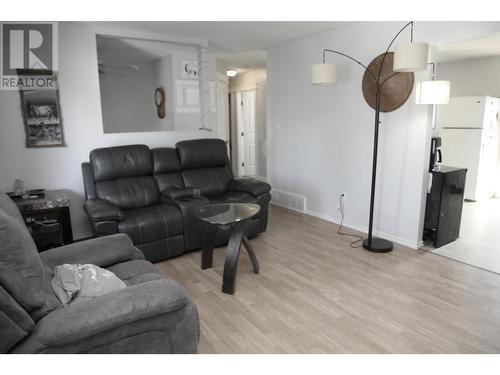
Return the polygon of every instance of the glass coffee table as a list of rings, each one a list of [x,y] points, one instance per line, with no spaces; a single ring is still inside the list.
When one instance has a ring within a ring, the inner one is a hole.
[[[222,290],[223,293],[234,294],[237,268],[241,245],[243,244],[249,256],[252,263],[254,273],[259,274],[259,265],[252,247],[247,237],[247,230],[250,219],[256,216],[260,210],[260,206],[256,204],[238,203],[229,203],[225,204],[212,204],[195,208],[194,212],[197,217],[209,224],[206,231],[201,254],[201,269],[211,268],[213,261],[213,251],[215,242],[219,229],[224,229],[229,228],[230,232],[230,237],[225,256]]]

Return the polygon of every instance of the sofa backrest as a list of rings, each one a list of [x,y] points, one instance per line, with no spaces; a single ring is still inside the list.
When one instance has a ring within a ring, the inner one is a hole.
[[[32,330],[34,323],[30,314],[36,314],[43,307],[46,299],[45,282],[45,272],[35,244],[15,203],[4,193],[0,191],[0,328],[2,332],[0,340],[0,352],[7,351],[16,343],[28,334]]]
[[[4,288],[0,286],[0,330],[2,334],[0,336],[0,353],[7,353],[16,344],[27,336],[33,329],[35,325],[34,321],[26,312],[12,297]]]
[[[114,204],[123,209],[131,209],[149,206],[160,201],[160,194],[155,180],[153,177],[153,162],[150,149],[144,145],[129,145],[125,146],[120,146],[96,149],[90,152],[90,162],[95,183],[95,197],[106,200]]]
[[[178,152],[182,170],[182,175],[185,186],[190,187],[196,187],[201,189],[201,194],[208,197],[222,193],[226,191],[228,183],[232,180],[233,176],[228,156],[226,143],[222,140],[218,139],[199,139],[177,142],[176,147]]]
[[[180,162],[178,152],[175,148],[169,148],[165,147],[163,148],[157,148],[152,150],[154,169],[154,176],[157,182],[160,192],[167,188],[176,187],[184,187],[184,183],[182,177],[182,171]]]

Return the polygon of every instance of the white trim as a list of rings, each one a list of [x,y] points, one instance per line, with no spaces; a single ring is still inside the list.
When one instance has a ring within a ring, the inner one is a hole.
[[[389,234],[374,230],[373,232],[376,236],[390,241],[409,248],[415,250],[420,249],[423,245],[422,241],[415,243]],[[335,218],[328,215],[322,214],[312,210],[306,208],[305,212],[300,211],[271,201],[271,204],[288,209],[292,211],[307,215],[339,225],[341,224],[339,218]],[[363,227],[350,223],[343,221],[343,227],[360,232],[366,234],[367,232],[367,228]]]
[[[424,244],[420,244],[421,241],[416,243],[382,232],[375,230],[372,232],[376,236],[390,241],[398,244],[415,250],[420,248]],[[323,220],[334,223],[338,225],[340,224],[340,219],[325,215],[309,209],[306,209],[305,214],[322,219]],[[368,231],[366,227],[363,227],[350,223],[344,221],[342,226],[362,233],[367,233]]]

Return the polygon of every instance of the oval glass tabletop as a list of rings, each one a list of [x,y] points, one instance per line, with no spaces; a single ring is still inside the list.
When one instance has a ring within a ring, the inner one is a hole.
[[[242,203],[227,203],[225,204],[212,204],[195,208],[194,211],[195,215],[201,219],[212,224],[221,225],[225,225],[245,220],[251,218],[260,212],[260,206],[256,204]]]

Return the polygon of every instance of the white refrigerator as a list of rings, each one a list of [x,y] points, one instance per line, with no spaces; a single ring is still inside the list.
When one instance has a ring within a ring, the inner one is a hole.
[[[462,96],[460,97],[451,97],[448,105],[439,105],[437,113],[436,122],[439,129],[439,135],[442,139],[442,148],[443,164],[451,166],[467,168],[465,192],[465,199],[473,201],[494,197],[499,183],[499,169],[498,162],[499,145],[500,99],[488,96]]]

